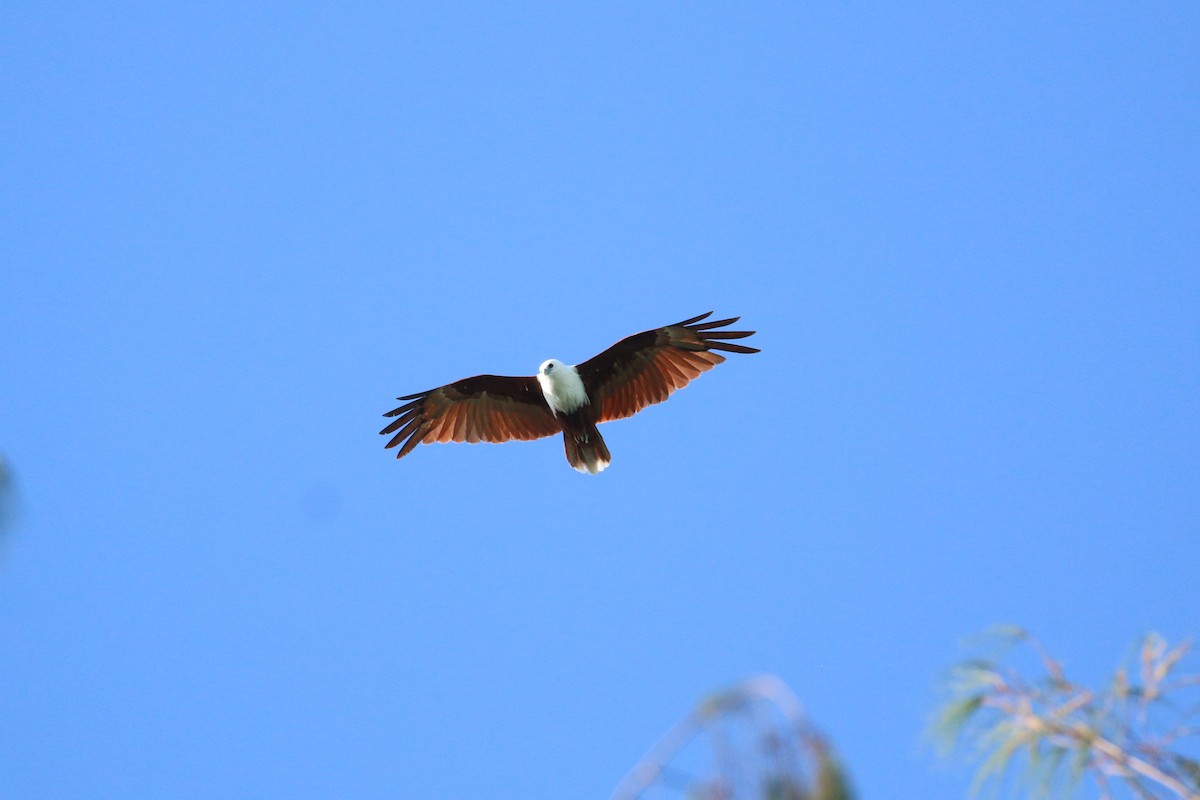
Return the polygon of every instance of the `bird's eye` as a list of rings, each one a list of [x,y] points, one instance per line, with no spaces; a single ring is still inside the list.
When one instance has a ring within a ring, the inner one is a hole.
[[[546,370],[547,372],[552,371],[553,367],[553,364],[548,364],[546,368]]]

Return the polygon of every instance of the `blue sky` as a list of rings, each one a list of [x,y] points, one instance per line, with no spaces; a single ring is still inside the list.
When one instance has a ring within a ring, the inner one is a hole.
[[[0,323],[0,450],[16,472],[22,509],[0,570],[0,795],[12,797],[604,797],[653,740],[705,693],[764,670],[785,679],[842,751],[863,798],[964,795],[970,771],[937,763],[921,742],[940,676],[967,637],[996,622],[1028,625],[1083,678],[1100,678],[1142,631],[1196,635],[1200,451],[1200,12],[1188,4],[737,4],[483,5],[23,3],[0,9]],[[531,374],[549,356],[578,363],[625,335],[708,311],[742,316],[762,354],[731,359],[664,404],[603,429],[615,462],[598,478],[572,472],[556,439],[500,446],[426,446],[397,463],[376,435],[396,397],[478,373]]]

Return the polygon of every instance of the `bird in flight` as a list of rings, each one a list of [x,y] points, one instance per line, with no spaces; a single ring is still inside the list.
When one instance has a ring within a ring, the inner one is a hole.
[[[537,439],[562,433],[567,461],[577,471],[595,474],[609,466],[612,457],[596,425],[630,416],[650,405],[664,401],[673,392],[726,359],[716,351],[753,354],[760,350],[728,341],[750,336],[755,332],[722,330],[740,318],[704,322],[712,312],[630,336],[581,364],[569,365],[552,358],[542,363],[536,376],[524,377],[481,375],[460,380],[431,390],[397,398],[403,405],[383,415],[394,418],[379,434],[393,435],[385,448],[399,447],[397,459],[409,454],[419,443],[450,442],[499,442]]]

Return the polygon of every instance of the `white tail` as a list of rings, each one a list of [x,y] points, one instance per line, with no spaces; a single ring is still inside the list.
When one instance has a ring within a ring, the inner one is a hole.
[[[604,470],[611,462],[611,455],[601,435],[594,425],[589,425],[587,429],[578,433],[564,432],[564,445],[567,460],[572,467],[582,473],[596,474]]]

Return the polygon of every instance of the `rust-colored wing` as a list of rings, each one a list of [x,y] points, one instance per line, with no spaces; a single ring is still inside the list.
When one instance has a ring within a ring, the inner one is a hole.
[[[701,322],[711,316],[710,312],[682,322],[630,336],[577,367],[595,410],[597,423],[629,417],[648,405],[665,401],[671,393],[726,359],[717,352],[756,353],[758,349],[725,341],[749,337],[755,331],[729,331],[715,330],[736,322],[739,318]]]
[[[462,380],[428,391],[398,398],[406,403],[384,415],[397,418],[379,432],[383,435],[396,434],[385,447],[400,447],[396,458],[404,457],[420,443],[449,442],[503,442],[513,440],[532,440],[557,434],[562,430],[546,403],[536,378],[481,375]]]

